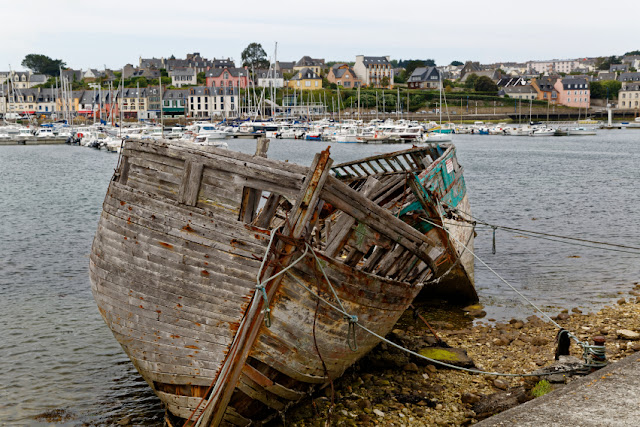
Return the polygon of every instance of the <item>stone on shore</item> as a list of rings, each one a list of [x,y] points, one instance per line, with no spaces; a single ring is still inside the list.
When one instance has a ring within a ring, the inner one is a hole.
[[[451,365],[470,368],[475,366],[473,361],[467,354],[466,350],[458,348],[428,347],[419,350],[419,354],[434,360],[440,361]]]
[[[619,338],[627,340],[631,340],[635,341],[636,340],[640,340],[640,333],[635,332],[627,329],[621,329],[616,331],[617,334]]]

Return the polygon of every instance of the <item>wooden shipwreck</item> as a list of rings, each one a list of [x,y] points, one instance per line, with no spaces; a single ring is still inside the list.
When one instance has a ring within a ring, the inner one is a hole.
[[[473,259],[462,245],[472,248],[473,230],[461,215],[470,211],[463,178],[453,145],[431,145],[333,166],[328,149],[317,154],[310,168],[265,158],[269,140],[261,139],[255,157],[227,150],[164,141],[127,141],[106,196],[90,258],[92,290],[102,316],[141,375],[164,403],[173,422],[206,425],[246,425],[265,421],[337,377],[380,341],[356,326],[356,322],[384,337],[416,296],[443,297],[462,302],[478,300],[473,285]],[[352,315],[348,317],[318,299],[318,295]],[[447,227],[451,235],[433,224]]]

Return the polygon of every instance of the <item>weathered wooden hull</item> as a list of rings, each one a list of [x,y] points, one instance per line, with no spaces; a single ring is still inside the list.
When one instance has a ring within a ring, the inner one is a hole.
[[[396,182],[395,191],[391,194],[384,194],[375,200],[416,229],[424,233],[432,243],[440,252],[433,256],[438,268],[433,268],[430,275],[424,282],[424,288],[420,295],[420,299],[443,299],[453,303],[467,304],[478,301],[474,278],[474,258],[472,254],[475,234],[462,166],[458,162],[453,144],[433,144],[425,148],[419,148],[402,152],[395,156],[383,155],[334,166],[336,173],[352,183],[361,182],[368,176],[376,176],[391,182]],[[411,163],[415,164],[424,162],[425,169],[419,173],[408,173],[404,178],[390,173],[407,169]],[[414,153],[424,151],[429,153],[429,158],[410,158]],[[442,226],[447,227],[448,233],[443,230]]]
[[[325,151],[310,168],[212,148],[199,149],[169,142],[127,142],[106,196],[90,259],[92,290],[102,316],[139,372],[175,417],[186,419],[202,416],[206,424],[246,425],[251,421],[265,420],[307,395],[315,387],[337,377],[379,342],[356,327],[356,338],[348,344],[349,324],[343,315],[317,299],[316,294],[339,305],[369,329],[385,336],[422,288],[423,279],[441,270],[434,255],[438,242],[390,214],[382,204],[372,203],[373,195],[390,190],[372,177],[362,188],[354,189],[328,174],[331,161]],[[266,280],[301,255],[307,244],[317,253],[319,264],[310,253],[284,275]],[[267,253],[269,239],[279,229],[272,251]],[[265,284],[264,295],[255,288],[258,276]],[[262,194],[270,193],[263,209],[258,208]],[[260,263],[267,258],[266,268],[260,274]],[[270,327],[264,323],[267,306]],[[324,280],[325,273],[334,289]]]

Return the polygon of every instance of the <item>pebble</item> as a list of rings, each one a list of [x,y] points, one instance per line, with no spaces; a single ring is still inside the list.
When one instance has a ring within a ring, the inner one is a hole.
[[[619,338],[627,340],[640,340],[640,333],[625,329],[621,329],[616,331],[617,334]]]
[[[495,387],[502,390],[507,390],[509,387],[509,383],[506,381],[501,379],[497,379],[493,381],[494,388]]]
[[[379,417],[384,417],[385,413],[378,409],[373,409],[373,413]]]
[[[530,343],[535,346],[542,346],[548,343],[550,341],[546,338],[541,336],[537,336],[532,338]]]
[[[416,364],[412,362],[409,363],[403,366],[403,370],[406,371],[417,372],[418,370],[418,368]]]

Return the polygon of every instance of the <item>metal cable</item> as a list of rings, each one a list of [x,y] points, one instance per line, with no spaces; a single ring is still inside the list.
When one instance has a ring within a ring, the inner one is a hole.
[[[493,228],[494,227],[501,229],[540,235],[544,236],[577,241],[607,246],[617,247],[627,249],[631,249],[640,251],[640,247],[597,241],[567,236],[558,235],[510,227],[504,226],[494,225],[478,218],[469,213],[463,211],[456,207],[445,205],[450,209],[465,215],[479,223]],[[637,252],[629,252],[634,254]],[[586,247],[592,247],[591,245]]]

